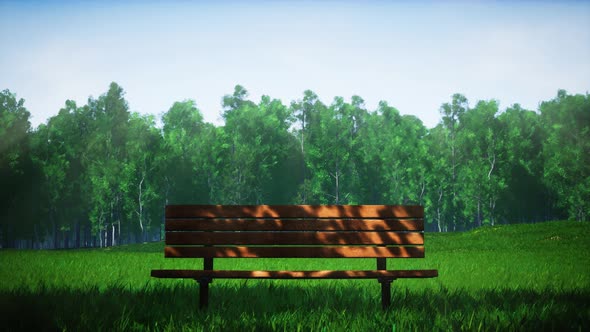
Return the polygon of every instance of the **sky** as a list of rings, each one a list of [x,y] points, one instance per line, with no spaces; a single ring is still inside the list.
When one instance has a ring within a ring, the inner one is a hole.
[[[263,94],[282,100],[285,105],[302,98],[305,90],[313,90],[327,106],[335,96],[343,96],[347,102],[354,94],[363,97],[367,110],[374,111],[381,99],[405,114],[416,115],[430,129],[440,121],[439,109],[455,92],[464,94],[472,107],[479,100],[497,99],[502,110],[517,102],[526,109],[537,110],[539,102],[555,98],[558,89],[585,94],[590,90],[590,1],[345,1],[122,1],[0,1],[0,90],[8,89],[24,100],[34,128],[56,114],[69,98],[80,106],[106,92],[113,81],[122,86],[131,111],[160,116],[177,101],[193,99],[207,121],[221,126],[221,99],[239,84],[248,89],[250,101],[258,102]]]

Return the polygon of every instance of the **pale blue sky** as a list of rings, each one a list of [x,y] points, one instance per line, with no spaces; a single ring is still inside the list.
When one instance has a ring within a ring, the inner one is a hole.
[[[90,95],[96,97],[106,92],[111,81],[119,83],[125,90],[131,111],[161,115],[177,100],[195,99],[207,122],[220,124],[221,98],[239,84],[246,88],[256,103],[264,93],[287,104],[302,97],[304,90],[311,89],[328,105],[336,95],[349,100],[353,94],[365,99],[367,109],[373,111],[382,99],[406,114],[416,115],[430,128],[439,121],[439,107],[455,93],[463,93],[473,106],[478,99],[499,99],[502,110],[515,102],[535,111],[539,102],[553,98],[561,87],[571,93],[585,93],[590,90],[590,2],[480,1],[405,2],[371,1],[278,2],[266,1],[174,2],[134,1],[125,3],[92,1],[8,2],[0,1],[0,89],[9,89],[25,100],[35,127],[57,113],[68,98],[83,106]]]

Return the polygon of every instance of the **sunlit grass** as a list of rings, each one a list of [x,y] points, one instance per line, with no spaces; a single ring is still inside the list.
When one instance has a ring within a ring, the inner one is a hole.
[[[426,234],[426,259],[393,259],[388,261],[389,269],[434,268],[439,270],[439,277],[432,279],[404,279],[393,282],[392,309],[383,313],[380,306],[380,285],[374,280],[215,280],[210,287],[210,305],[207,311],[198,310],[198,286],[193,280],[150,279],[150,270],[162,268],[202,268],[202,261],[198,259],[163,259],[163,243],[124,246],[104,249],[55,251],[0,251],[0,309],[5,319],[3,329],[14,330],[43,328],[62,330],[301,330],[333,331],[366,330],[376,331],[437,330],[589,330],[590,324],[590,227],[588,223],[552,222],[540,224],[485,227],[464,233]],[[219,259],[214,261],[216,269],[375,269],[375,259]]]

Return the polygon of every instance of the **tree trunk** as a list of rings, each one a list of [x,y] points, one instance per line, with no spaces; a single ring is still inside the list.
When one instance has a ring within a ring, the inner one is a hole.
[[[490,218],[491,226],[494,226],[495,224],[495,220],[494,215],[495,207],[496,203],[495,200],[496,199],[490,198]]]
[[[335,177],[336,183],[336,204],[338,204],[340,203],[339,194],[339,176],[340,178],[339,170],[337,170],[336,173]]]
[[[142,185],[144,181],[145,177],[145,175],[144,174],[138,186],[138,205],[139,209],[138,214],[138,220],[141,232],[143,238],[144,228],[143,221],[142,219],[143,215],[143,211],[142,192]]]
[[[75,247],[76,249],[80,248],[80,244],[81,240],[80,238],[81,236],[81,232],[80,227],[81,229],[79,218],[76,222],[75,227]]]
[[[132,243],[131,236],[131,227],[127,227],[127,244],[131,244]]]
[[[37,247],[40,242],[39,236],[38,233],[38,228],[36,223],[34,226],[34,242],[32,244],[32,249],[38,249]]]
[[[481,217],[481,201],[479,197],[478,196],[477,203],[477,223],[478,227],[480,227],[482,226]]]
[[[424,178],[422,178],[421,185],[421,191],[419,195],[419,205],[423,205],[423,196],[425,192],[425,188],[426,186]]]
[[[52,222],[53,242],[53,247],[54,249],[58,249],[59,248],[58,241],[58,237],[57,226],[54,218],[52,217],[51,216]]]
[[[64,246],[63,244],[64,249],[69,249],[69,235],[70,231],[66,230],[64,230],[65,231],[62,231],[63,240],[64,242]]]
[[[441,205],[443,194],[443,192],[442,187],[439,187],[439,197],[437,207],[437,219],[438,231],[441,232],[442,232],[441,221]]]
[[[452,215],[453,231],[457,230],[456,229],[457,221],[457,213],[458,207],[456,203],[457,202],[456,185],[455,187],[456,181],[456,166],[457,168],[456,160],[455,141],[454,132],[451,141],[452,163],[452,180],[451,184],[452,188]]]

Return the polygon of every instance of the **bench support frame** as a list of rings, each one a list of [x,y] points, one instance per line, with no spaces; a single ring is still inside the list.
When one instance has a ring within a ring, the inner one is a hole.
[[[391,303],[391,283],[396,279],[388,278],[378,278],[378,281],[381,285],[381,291],[382,309],[384,310],[388,309]],[[377,270],[387,270],[387,262],[386,258],[376,258],[377,266]]]
[[[209,283],[212,282],[212,278],[205,277],[203,278],[195,280],[199,283],[200,287],[199,294],[199,307],[202,309],[208,307]]]
[[[381,294],[382,308],[383,310],[387,310],[391,304],[391,283],[396,279],[384,278],[379,278],[378,281],[381,285]]]
[[[166,205],[166,246],[164,252],[166,258],[203,258],[202,270],[152,270],[151,276],[159,278],[183,278],[192,279],[199,283],[199,308],[204,309],[208,306],[209,286],[215,278],[234,279],[376,279],[381,285],[382,310],[387,310],[391,304],[391,283],[400,278],[432,278],[438,276],[438,270],[387,270],[387,258],[424,258],[424,210],[422,206],[355,205],[317,205],[276,206]],[[265,271],[214,270],[213,258],[235,258],[376,258],[376,270]]]
[[[203,277],[195,280],[200,284],[199,305],[200,309],[208,307],[209,284],[214,280],[210,277]],[[203,270],[213,270],[213,258],[203,258]]]
[[[194,280],[199,283],[199,308],[204,309],[208,306],[209,292],[209,284],[213,282],[213,277],[202,277]],[[381,285],[381,295],[382,309],[387,310],[391,304],[391,283],[397,278],[377,278],[377,280]],[[203,270],[213,270],[213,258],[203,258]],[[386,258],[377,258],[377,270],[387,270],[387,263]]]

